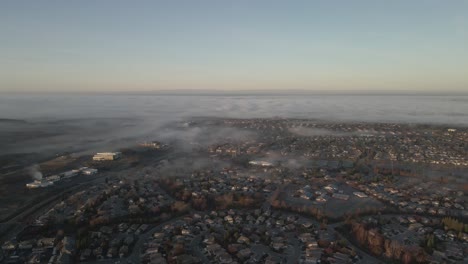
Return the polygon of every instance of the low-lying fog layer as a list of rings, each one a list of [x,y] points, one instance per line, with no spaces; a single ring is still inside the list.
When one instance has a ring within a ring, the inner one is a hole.
[[[327,121],[362,122],[391,122],[445,124],[456,126],[468,126],[468,96],[341,96],[337,95],[297,96],[205,96],[109,95],[86,96],[80,95],[0,95],[0,154],[29,152],[93,150],[111,150],[137,141],[176,137],[194,139],[227,136],[234,137],[252,136],[244,131],[223,130],[207,131],[194,129],[182,132],[176,128],[172,130],[166,126],[169,122],[185,120],[191,117],[200,117],[264,118],[275,117],[306,118]],[[322,133],[322,131],[312,131],[297,130],[297,134]]]

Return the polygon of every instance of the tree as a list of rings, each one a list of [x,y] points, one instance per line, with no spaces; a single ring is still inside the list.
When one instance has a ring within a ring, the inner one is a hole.
[[[426,242],[427,249],[428,248],[433,249],[435,246],[434,236],[435,235],[431,234],[429,235],[428,236]]]
[[[416,262],[419,263],[424,263],[428,260],[427,259],[426,255],[423,250],[419,249],[416,254],[415,257]]]
[[[407,249],[405,249],[403,254],[402,257],[402,262],[405,264],[410,264],[412,262],[413,258],[411,252]]]
[[[185,203],[180,201],[176,201],[171,207],[171,211],[176,212],[184,212],[188,210],[188,205]]]

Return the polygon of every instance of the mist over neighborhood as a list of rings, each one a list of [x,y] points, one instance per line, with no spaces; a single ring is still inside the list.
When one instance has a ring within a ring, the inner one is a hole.
[[[42,1],[0,0],[0,264],[46,263],[51,264],[362,264],[468,264],[468,0],[437,1],[429,0],[402,1],[250,0],[127,1],[119,0]]]

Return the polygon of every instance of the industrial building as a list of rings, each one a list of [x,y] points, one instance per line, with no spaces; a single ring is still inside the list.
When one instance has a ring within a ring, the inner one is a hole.
[[[81,168],[64,172],[59,174],[48,176],[43,179],[33,181],[33,182],[26,184],[26,187],[31,189],[33,188],[37,188],[48,187],[52,185],[56,182],[58,182],[62,180],[80,175],[92,175],[97,174],[98,170],[93,168],[83,167],[81,167]]]
[[[93,156],[93,160],[98,161],[103,161],[116,160],[121,158],[121,152],[104,152],[102,153],[97,153]]]
[[[60,174],[61,177],[64,178],[70,178],[78,175],[80,171],[78,170],[69,170],[71,171],[67,171]]]
[[[60,180],[62,178],[58,175],[52,175],[47,177],[44,179],[51,182],[55,182]]]
[[[273,166],[273,164],[269,162],[265,161],[250,161],[249,164],[252,165],[267,167],[269,167]]]
[[[160,142],[156,141],[152,141],[150,142],[143,142],[139,144],[140,146],[145,147],[157,149],[159,149],[163,146],[162,145]]]
[[[44,180],[35,180],[34,182],[26,184],[26,187],[31,189],[36,188],[40,188],[47,187],[53,185],[53,182]]]
[[[86,168],[81,170],[82,174],[87,175],[92,175],[97,174],[98,170],[96,169],[90,168]]]

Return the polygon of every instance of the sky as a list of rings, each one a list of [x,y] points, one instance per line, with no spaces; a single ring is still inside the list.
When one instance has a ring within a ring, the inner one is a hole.
[[[113,0],[49,1],[1,0],[0,5],[0,92],[112,92],[196,90],[221,91],[277,90],[338,91],[373,91],[468,92],[468,0],[360,1],[311,1],[242,0],[232,1],[215,0],[127,1]]]

